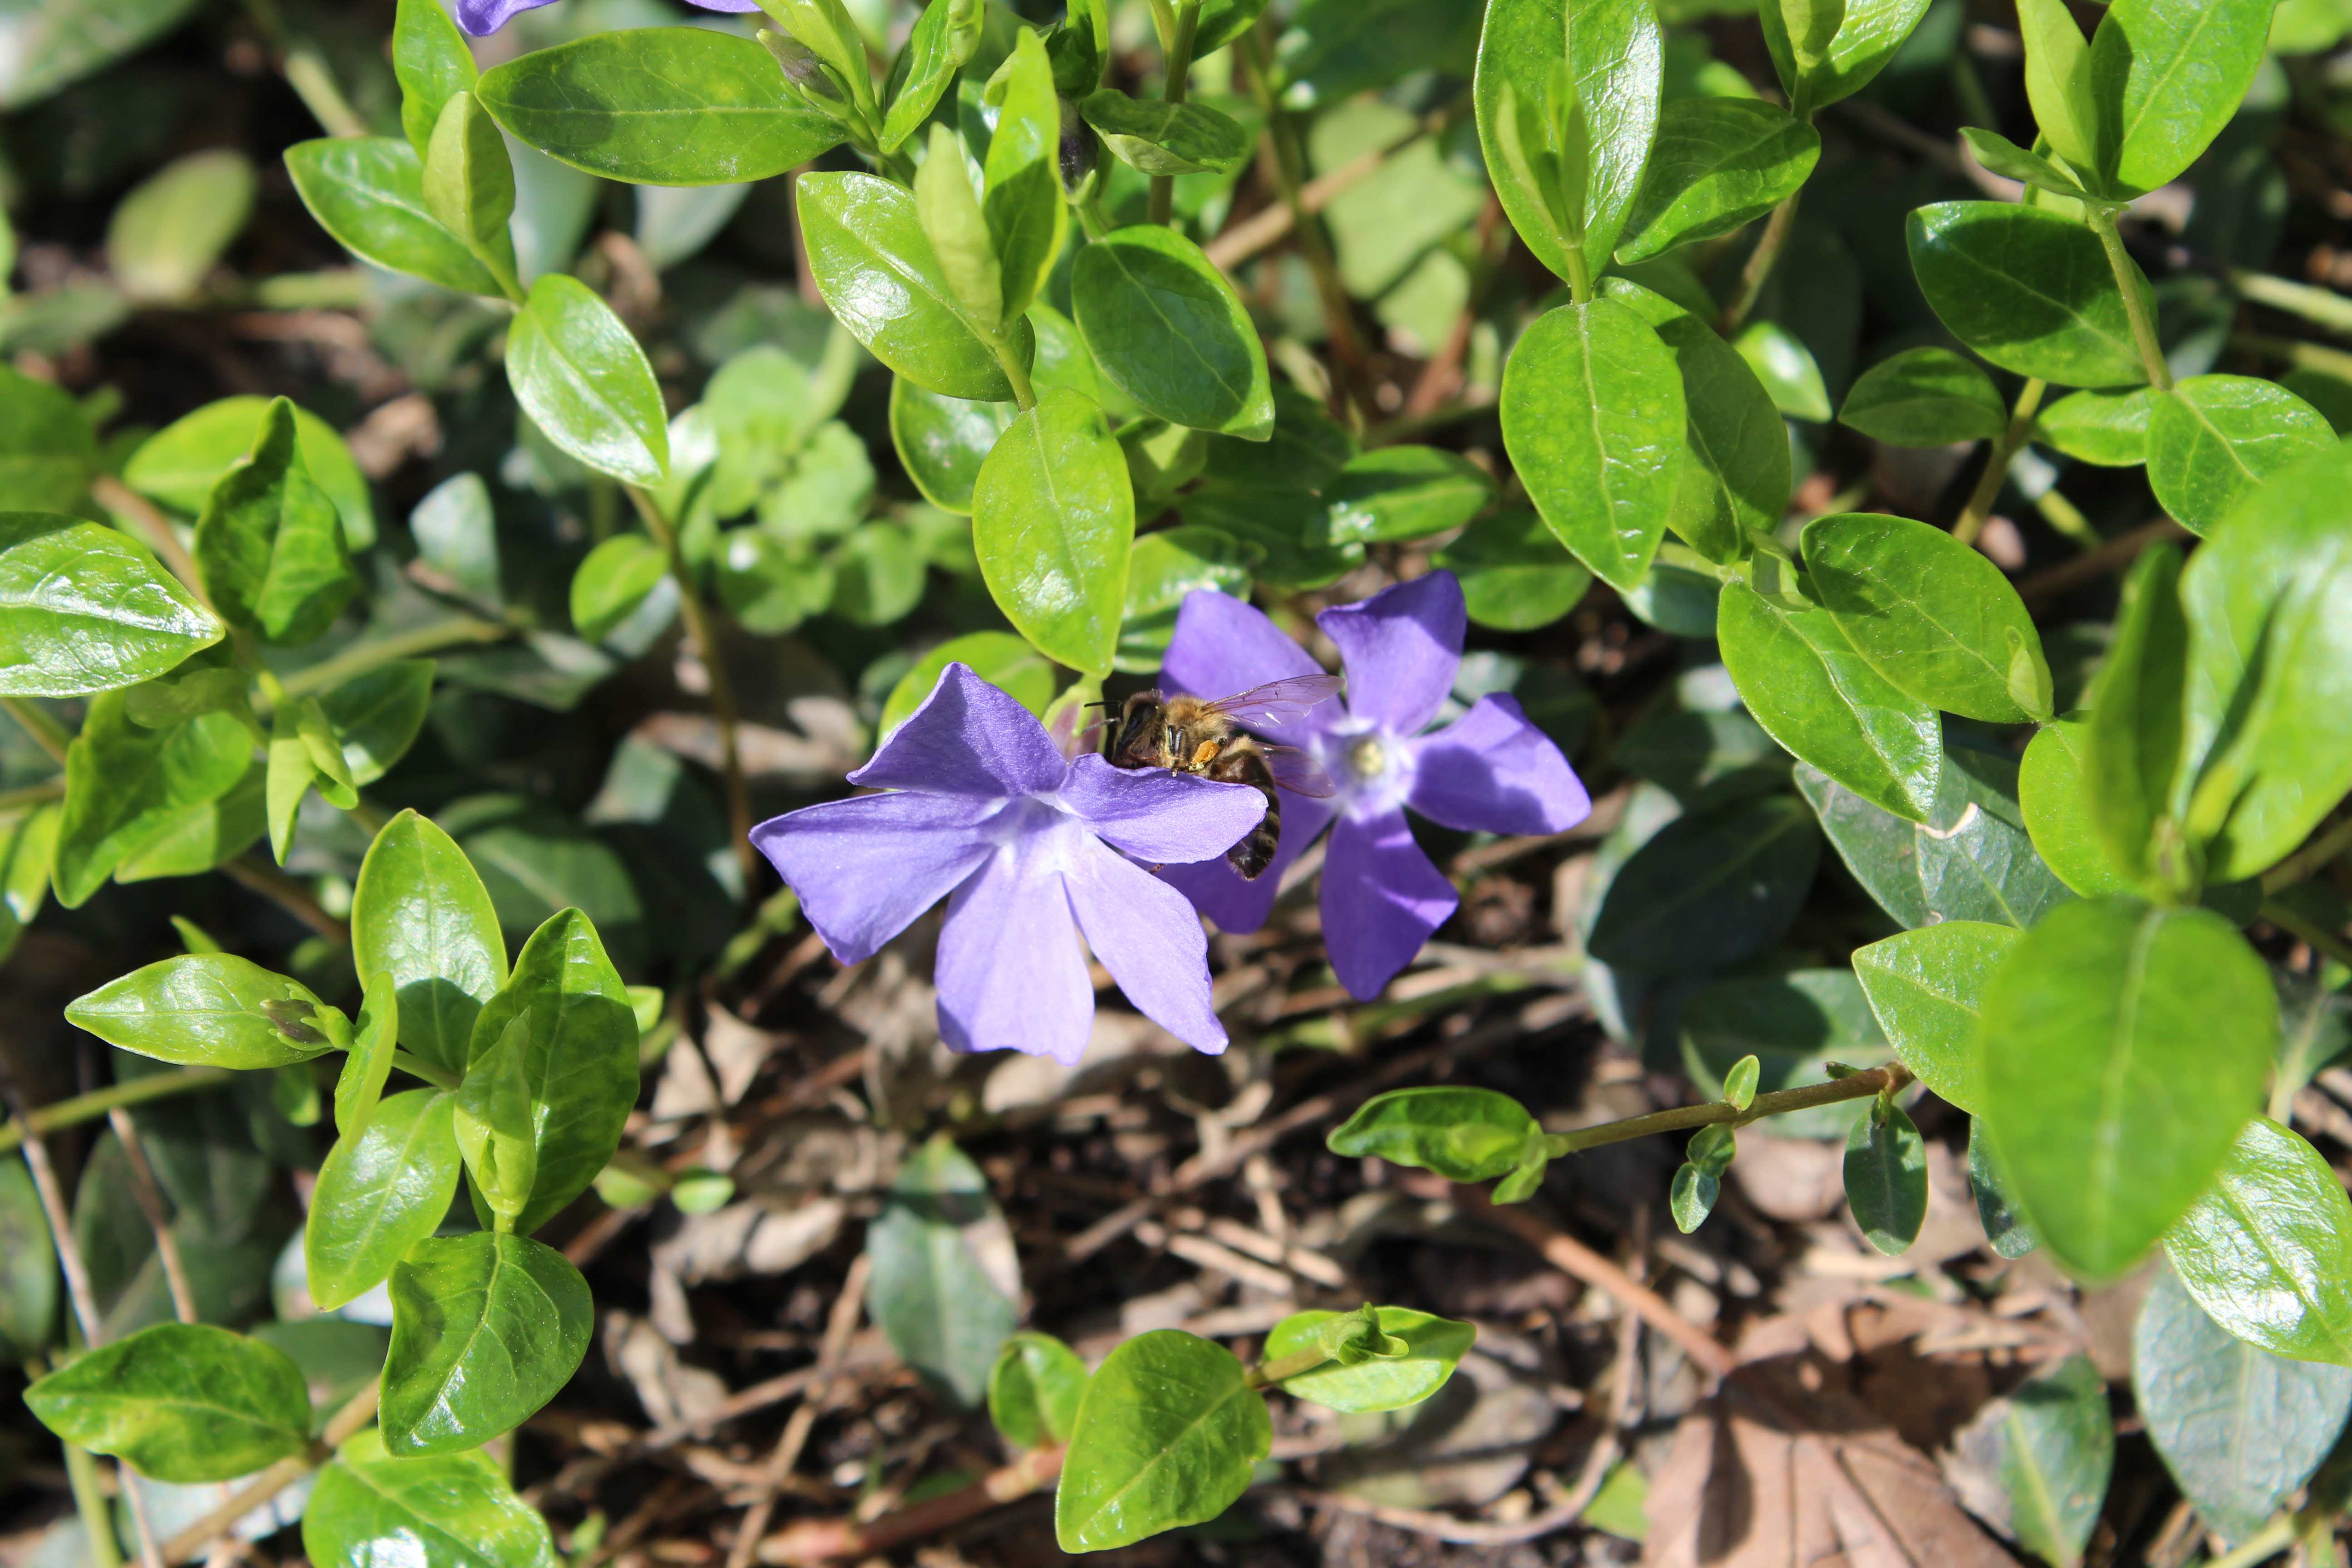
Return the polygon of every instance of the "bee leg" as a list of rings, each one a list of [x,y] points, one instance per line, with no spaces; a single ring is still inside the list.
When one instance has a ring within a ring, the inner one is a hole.
[[[1244,784],[1261,791],[1267,804],[1264,816],[1249,834],[1226,852],[1226,858],[1244,879],[1254,880],[1266,869],[1278,849],[1281,817],[1280,794],[1264,755],[1249,746],[1225,749],[1206,770],[1206,776],[1217,782]]]

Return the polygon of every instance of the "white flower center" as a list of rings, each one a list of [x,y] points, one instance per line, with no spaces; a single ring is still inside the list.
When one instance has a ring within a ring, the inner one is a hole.
[[[1415,771],[1413,756],[1398,737],[1370,721],[1348,720],[1316,736],[1313,752],[1337,788],[1336,801],[1340,810],[1352,818],[1362,819],[1384,815],[1402,806],[1412,789]]]

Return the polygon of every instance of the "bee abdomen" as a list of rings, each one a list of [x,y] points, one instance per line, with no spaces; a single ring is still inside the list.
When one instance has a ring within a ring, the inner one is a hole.
[[[1220,782],[1242,784],[1258,789],[1266,801],[1264,816],[1247,836],[1227,851],[1226,858],[1244,879],[1255,879],[1271,864],[1278,847],[1281,816],[1279,792],[1265,757],[1251,745],[1230,746],[1207,765],[1205,775]]]

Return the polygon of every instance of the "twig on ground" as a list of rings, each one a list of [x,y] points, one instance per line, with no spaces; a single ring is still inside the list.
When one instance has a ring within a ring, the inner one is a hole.
[[[829,1315],[824,1340],[815,1369],[818,1375],[810,1390],[793,1413],[768,1463],[764,1488],[748,1510],[728,1558],[728,1568],[748,1568],[759,1552],[783,1479],[795,1469],[845,1353],[862,1311],[871,1255],[862,1252],[853,1260]]]
[[[109,1121],[126,1157],[133,1198],[150,1226],[176,1318],[184,1324],[200,1321],[194,1293],[173,1227],[173,1217],[136,1126],[127,1110],[118,1106],[108,1111]]]

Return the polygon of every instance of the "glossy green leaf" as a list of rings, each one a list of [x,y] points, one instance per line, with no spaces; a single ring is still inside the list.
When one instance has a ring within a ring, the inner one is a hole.
[[[453,1132],[475,1193],[500,1231],[509,1230],[529,1202],[538,1166],[534,1099],[528,1073],[532,1018],[526,1013],[513,1016],[495,1040],[473,1058],[455,1095]]]
[[[354,1436],[320,1474],[302,1517],[302,1550],[316,1568],[365,1568],[394,1552],[409,1568],[556,1568],[559,1560],[544,1516],[516,1496],[512,1485],[491,1455],[478,1450],[418,1458],[393,1458],[375,1431]]]
[[[240,719],[226,711],[208,712],[161,729],[143,725],[131,719],[127,693],[105,692],[93,699],[67,757],[67,788],[53,864],[54,887],[60,905],[73,909],[87,901],[107,879],[205,817],[252,773],[253,742]],[[224,854],[235,854],[260,835],[261,825],[257,810],[243,840],[215,846]]]
[[[2229,1333],[2277,1355],[2352,1367],[2352,1205],[2328,1163],[2307,1141],[2269,1119],[2256,1116],[2242,1129],[2210,1188],[2200,1194],[2165,1238],[2166,1250],[2181,1282],[2208,1314]]]
[[[2123,1274],[2191,1206],[2217,1173],[2260,1098],[2279,1035],[2277,1005],[2264,964],[2227,921],[2207,910],[2156,909],[2127,898],[2069,902],[2052,911],[1995,975],[1983,1001],[1979,1049],[1981,1108],[1999,1165],[2035,1232],[2068,1268],[2094,1281]]]
[[[2024,938],[2015,927],[1969,921],[1952,921],[1892,936],[1854,951],[1853,969],[1899,1060],[1936,1094],[1973,1115],[1979,1102],[1977,1039],[1984,991],[1993,973]]]
[[[1915,820],[1928,820],[1934,808],[1944,753],[1936,710],[1894,687],[1860,656],[1826,610],[1791,608],[1764,597],[1741,582],[1725,584],[1718,604],[1717,631],[1726,668],[1753,718],[1782,746],[1875,806]]]
[[[516,189],[512,163],[501,131],[471,92],[459,92],[448,98],[425,154],[423,185],[427,208],[444,226],[458,237],[509,289],[520,293],[519,275],[509,222],[516,206]]]
[[[5,963],[26,926],[37,917],[48,893],[62,813],[58,805],[51,803],[0,816],[0,963]]]
[[[2193,887],[2197,876],[2181,862],[2179,828],[2170,815],[2180,761],[2189,631],[2179,597],[2179,555],[2168,545],[2146,552],[2126,580],[2123,605],[2116,623],[2113,640],[2086,696],[2091,710],[2082,732],[2086,743],[2081,759],[2084,802],[2107,862],[2132,881],[2157,887]]]
[[[1720,1176],[1686,1162],[1677,1168],[1669,1190],[1669,1210],[1678,1230],[1686,1235],[1696,1232],[1710,1215],[1720,1195]]]
[[[423,161],[415,149],[399,137],[334,137],[301,142],[288,149],[284,157],[297,191],[313,216],[330,236],[362,259],[461,292],[497,297],[502,293],[498,281],[460,239],[436,221],[423,194]]]
[[[1217,531],[1259,552],[1253,575],[1259,581],[1280,587],[1306,590],[1330,585],[1364,560],[1363,545],[1337,543],[1328,539],[1329,512],[1318,497],[1304,491],[1266,491],[1213,483],[1197,488],[1183,498],[1181,515],[1186,524]]]
[[[1246,1382],[1243,1366],[1229,1352],[1180,1330],[1157,1330],[1128,1340],[1112,1352],[1092,1377],[1082,1398],[1055,1499],[1056,1540],[1065,1552],[1090,1552],[1125,1545],[1175,1528],[1216,1518],[1248,1488],[1255,1465],[1271,1450],[1271,1424],[1264,1400]]]
[[[1127,587],[1116,668],[1127,673],[1155,674],[1160,668],[1185,598],[1193,592],[1215,591],[1247,599],[1258,552],[1219,529],[1188,525],[1151,532],[1135,540],[1129,555]]]
[[[1462,527],[1486,509],[1496,493],[1493,479],[1465,458],[1437,448],[1407,445],[1378,448],[1352,459],[1323,488],[1322,495],[1331,513],[1329,538],[1338,542],[1393,541],[1422,538]]]
[[[2019,0],[2019,22],[2025,47],[2025,82],[2034,118],[2053,149],[2076,169],[2095,176],[2103,172],[2114,142],[2114,127],[2105,121],[2093,79],[2091,49],[2064,0]]]
[[[1171,104],[1160,100],[1138,100],[1118,89],[1095,90],[1078,103],[1079,112],[1116,156],[1146,174],[1171,176],[1201,173],[1231,174],[1242,167],[1251,155],[1255,140],[1240,123],[1216,109],[1199,103]]]
[[[839,122],[795,100],[772,56],[752,39],[710,28],[664,26],[594,34],[510,60],[483,76],[476,90],[483,105],[507,132],[561,163],[593,174],[635,184],[677,186],[725,184],[765,179],[809,163],[844,139]]]
[[[1724,1077],[1723,1100],[1744,1112],[1752,1104],[1759,1085],[1761,1066],[1759,1058],[1752,1053],[1740,1058]]]
[[[404,132],[420,159],[425,158],[444,106],[456,93],[472,90],[480,76],[470,48],[442,0],[398,0],[392,35],[392,65],[402,92],[401,118]]]
[[[1843,1167],[1844,1189],[1854,1220],[1874,1248],[1885,1257],[1901,1256],[1916,1238],[1927,1206],[1928,1183],[1925,1143],[1910,1118],[1901,1108],[1878,1099],[1853,1125],[1847,1139]]]
[[[395,660],[339,685],[318,700],[337,738],[352,785],[364,786],[379,780],[404,755],[420,733],[431,705],[436,666],[431,659]]]
[[[2128,468],[2142,466],[2147,459],[2147,437],[2154,409],[2161,395],[2149,387],[2126,393],[2076,392],[2043,409],[2034,429],[2035,439],[2077,460],[2100,467]]]
[[[571,276],[551,273],[537,279],[508,333],[506,369],[517,399],[539,430],[565,453],[600,472],[638,486],[659,485],[668,474],[667,417],[653,371],[633,334],[599,296]]]
[[[2233,375],[2202,375],[2181,381],[2169,395],[2154,398],[2146,437],[2148,479],[2165,510],[2199,534],[2210,533],[2242,500],[2274,474],[2304,458],[2336,447],[2337,437],[2326,416],[2293,393],[2271,382]]]
[[[2071,200],[2105,207],[2113,205],[2086,189],[2075,175],[2053,160],[2014,143],[1993,131],[1964,126],[1960,134],[1978,162],[1990,173]]]
[[[668,575],[669,564],[666,552],[649,538],[640,533],[623,533],[605,540],[589,552],[573,574],[570,588],[570,614],[575,633],[589,641],[600,641],[627,620]]]
[[[812,272],[835,318],[891,370],[941,395],[982,401],[1010,401],[1013,390],[987,340],[963,310],[921,226],[913,193],[887,180],[862,174],[821,173],[802,177],[796,187]],[[1024,323],[1012,328],[1012,352],[1024,364],[1034,357],[1034,334]]]
[[[987,1406],[992,1423],[1003,1437],[1016,1449],[1030,1449],[1067,1441],[1075,1428],[1078,1408],[1089,1373],[1083,1361],[1065,1342],[1048,1334],[1024,1331],[1007,1337],[991,1371],[987,1389]]]
[[[305,1229],[304,1245],[309,1294],[321,1310],[331,1310],[364,1294],[385,1279],[414,1245],[432,1236],[448,1212],[460,1172],[459,1152],[451,1128],[455,1095],[440,1089],[417,1089],[391,1096],[356,1131],[346,1128],[320,1170]]]
[[[927,500],[948,510],[967,515],[972,510],[974,489],[982,463],[1020,412],[1010,402],[977,402],[933,394],[903,376],[894,380],[889,405],[889,423],[893,445],[911,479]]]
[[[2020,768],[2019,793],[2021,810],[2037,852],[2050,869],[2075,892],[2087,898],[2133,891],[2133,883],[2114,862],[2094,821],[2085,773],[2089,746],[2087,721],[2071,716],[2042,727],[2029,746]]]
[[[300,1451],[310,1437],[311,1408],[302,1373],[282,1351],[210,1324],[159,1324],[78,1358],[33,1384],[25,1393],[25,1404],[47,1428],[83,1448],[121,1458],[149,1479],[184,1485],[229,1480]]]
[[[363,974],[389,973],[397,990],[401,1044],[426,1063],[454,1075],[465,1069],[478,1014],[507,981],[506,952],[495,907],[474,868],[454,841],[429,819],[407,809],[382,829],[362,863],[353,894],[352,919],[354,963]]]
[[[1255,24],[1267,7],[1267,0],[1202,0],[1195,40],[1196,59],[1233,42]]]
[[[274,644],[299,645],[323,635],[360,585],[346,546],[340,512],[310,474],[299,447],[292,404],[280,397],[268,405],[248,455],[216,483],[196,526],[194,552],[214,605],[226,619]]]
[[[2260,1529],[2325,1459],[2352,1412],[2352,1369],[2285,1359],[2231,1334],[2204,1311],[2173,1274],[2158,1276],[2137,1318],[2132,1344],[2132,1377],[2136,1404],[2159,1455],[2204,1521],[2226,1540],[2243,1542]]]
[[[1657,257],[1676,247],[1729,234],[1763,216],[1802,186],[1821,155],[1819,132],[1775,106],[1748,99],[1696,98],[1667,104],[1661,116],[1643,184],[1615,253],[1618,263],[1628,265]]]
[[[1060,252],[1068,226],[1068,207],[1063,197],[1058,164],[1062,136],[1061,110],[1041,35],[1023,28],[1013,52],[988,85],[987,97],[999,111],[983,163],[982,213],[1000,269],[1003,292],[998,321],[1018,321],[1038,296]]]
[[[1139,225],[1118,230],[1079,251],[1072,279],[1073,310],[1086,344],[1105,378],[1146,410],[1183,426],[1258,441],[1271,437],[1276,416],[1265,350],[1247,311],[1231,285],[1192,242],[1160,226]]]
[[[1099,409],[1079,394],[1055,388],[1013,423],[983,463],[974,488],[973,541],[983,578],[1006,616],[1045,654],[1070,668],[1106,673],[1113,663],[1125,597],[1127,558],[1135,526],[1135,507],[1126,461]]]
[[[893,67],[894,86],[877,142],[883,153],[896,153],[927,120],[981,43],[984,8],[970,0],[930,0],[909,35],[900,64]]]
[[[56,1326],[59,1272],[48,1224],[30,1173],[21,1160],[0,1166],[0,1353],[18,1363],[47,1351]]]
[[[397,992],[390,974],[381,972],[369,977],[364,986],[360,1015],[354,1025],[346,1059],[334,1089],[335,1123],[340,1135],[356,1134],[374,1114],[388,1079],[398,1039]]]
[[[2178,177],[2210,145],[2244,100],[2261,66],[2274,8],[2267,0],[2116,0],[2102,22],[2091,49],[2091,77],[2103,110],[2116,117],[2110,153],[2115,178],[2129,192],[2152,190]]]
[[[1925,348],[1907,351],[1878,363],[1856,381],[1839,414],[1839,421],[1881,442],[1901,447],[1924,447],[2000,437],[2008,427],[2009,411],[1987,374],[1973,363],[1947,349]]]
[[[869,1310],[898,1355],[969,1407],[988,1397],[999,1354],[1020,1315],[1018,1275],[1011,1235],[979,1169],[944,1136],[922,1144],[902,1165],[882,1213],[868,1229],[866,1247],[873,1266],[866,1290]]]
[[[2185,820],[2192,839],[2205,842],[2207,882],[2222,883],[2256,876],[2290,854],[2352,788],[2352,727],[2341,721],[2352,700],[2352,623],[2341,612],[2352,584],[2352,526],[2342,503],[2352,471],[2352,452],[2339,447],[2280,475],[2237,510],[2194,555],[2180,579],[2190,630],[2185,783],[2189,787]]]
[[[1955,1449],[1970,1472],[1985,1478],[1989,1495],[1970,1497],[1970,1504],[2028,1551],[2058,1568],[2075,1568],[2099,1517],[2113,1468],[2115,1438],[2104,1380],[2088,1357],[2077,1353],[1989,1405],[1955,1437]]]
[[[1492,1090],[1465,1088],[1432,1088],[1387,1091],[1365,1102],[1326,1139],[1330,1152],[1349,1158],[1377,1157],[1393,1163],[1431,1170],[1453,1182],[1479,1182],[1508,1174],[1531,1140],[1540,1140],[1540,1127],[1519,1102]]]
[[[142,442],[123,469],[123,480],[133,489],[184,513],[201,514],[220,479],[247,456],[272,399],[244,395],[210,402]],[[341,435],[321,417],[298,405],[293,408],[298,449],[311,479],[325,491],[341,517],[346,545],[354,552],[373,543],[377,532],[368,480]]]
[[[1929,7],[1927,0],[1846,0],[1843,6],[1827,0],[1767,0],[1758,8],[1766,41],[1791,101],[1810,114],[1856,92],[1875,78],[1895,58]],[[1812,36],[1826,30],[1826,38]]]
[[[1284,382],[1273,387],[1277,423],[1270,441],[1258,442],[1221,436],[1210,437],[1206,445],[1205,473],[1213,480],[1237,488],[1318,493],[1360,452],[1355,434],[1329,416],[1322,400]]]
[[[1755,1059],[1759,1093],[1811,1087],[1832,1081],[1836,1070],[1880,1065],[1892,1054],[1854,973],[1844,969],[1795,969],[1780,974],[1717,979],[1689,995],[1678,1011],[1682,1065],[1706,1100],[1727,1100],[1731,1076],[1747,1059]],[[1772,1119],[1773,1131],[1790,1137],[1845,1136],[1865,1102],[1849,1101],[1784,1113]],[[1718,1177],[1731,1164],[1733,1147],[1702,1132],[1686,1149],[1686,1161]]]
[[[1683,467],[1686,407],[1676,362],[1657,332],[1629,307],[1612,298],[1549,311],[1522,335],[1505,369],[1500,407],[1506,447],[1529,495],[1553,531],[1595,574],[1622,590],[1641,582],[1655,552]]]
[[[586,1282],[559,1251],[520,1235],[477,1233],[418,1240],[390,1273],[394,1326],[383,1375],[380,1416],[383,1443],[393,1453],[408,1457],[462,1452],[513,1429],[560,1392],[585,1356],[594,1310]]]
[[[195,9],[194,0],[16,0],[0,15],[8,47],[5,59],[0,59],[0,110],[15,111],[30,106],[160,37]]]
[[[1823,373],[1811,348],[1796,334],[1773,321],[1751,321],[1732,343],[1780,412],[1790,417],[1815,423],[1828,422],[1833,411]]]
[[[2038,633],[2015,588],[1988,558],[1939,528],[1910,520],[1865,512],[1817,518],[1803,531],[1802,546],[1809,576],[1822,603],[1853,647],[1889,682],[1918,700],[1964,716],[1996,723],[2053,717],[2050,675]]]
[[[1916,209],[1908,217],[1907,242],[1915,275],[1932,310],[1958,339],[1997,366],[2061,385],[2096,387],[2136,386],[2146,379],[2110,265],[2098,238],[2083,224],[2045,209],[1990,202],[1949,202]]]
[[[1593,580],[1591,573],[1570,556],[1536,511],[1519,508],[1496,512],[1475,522],[1432,557],[1433,564],[1453,572],[1461,582],[1470,620],[1478,625],[1507,631],[1527,631],[1548,626],[1568,614],[1584,596]]]
[[[266,808],[272,857],[282,867],[290,849],[299,808],[316,774],[308,747],[298,730],[298,709],[290,703],[275,712],[266,755]]]
[[[1314,1370],[1285,1380],[1280,1386],[1291,1395],[1349,1415],[1398,1410],[1427,1398],[1443,1387],[1477,1337],[1475,1325],[1401,1307],[1379,1306],[1375,1310],[1379,1330],[1404,1342],[1402,1354],[1369,1360],[1351,1365],[1331,1361]],[[1346,1315],[1326,1310],[1294,1313],[1270,1330],[1260,1357],[1271,1363],[1316,1346],[1318,1333]]]
[[[70,697],[130,685],[174,668],[186,657],[222,639],[227,629],[140,543],[100,525],[41,512],[0,512],[0,695]]]
[[[144,966],[73,1001],[66,1010],[67,1019],[116,1047],[164,1061],[251,1069],[274,1068],[318,1057],[337,1043],[319,1022],[323,1005],[307,987],[234,954],[187,954]]]
[[[2018,766],[2004,756],[1962,748],[1946,752],[1926,820],[1895,815],[1862,797],[1808,764],[1798,768],[1795,781],[1856,880],[1904,927],[1917,929],[1949,921],[1979,921],[2027,929],[2071,891],[2036,854],[2018,797]]]
[[[1809,813],[1795,800],[1780,796],[1749,801],[1725,810],[1677,818],[1635,852],[1611,882],[1587,944],[1592,954],[1613,967],[1650,973],[1685,973],[1722,967],[1768,950],[1788,928],[1812,881],[1821,843]]]

